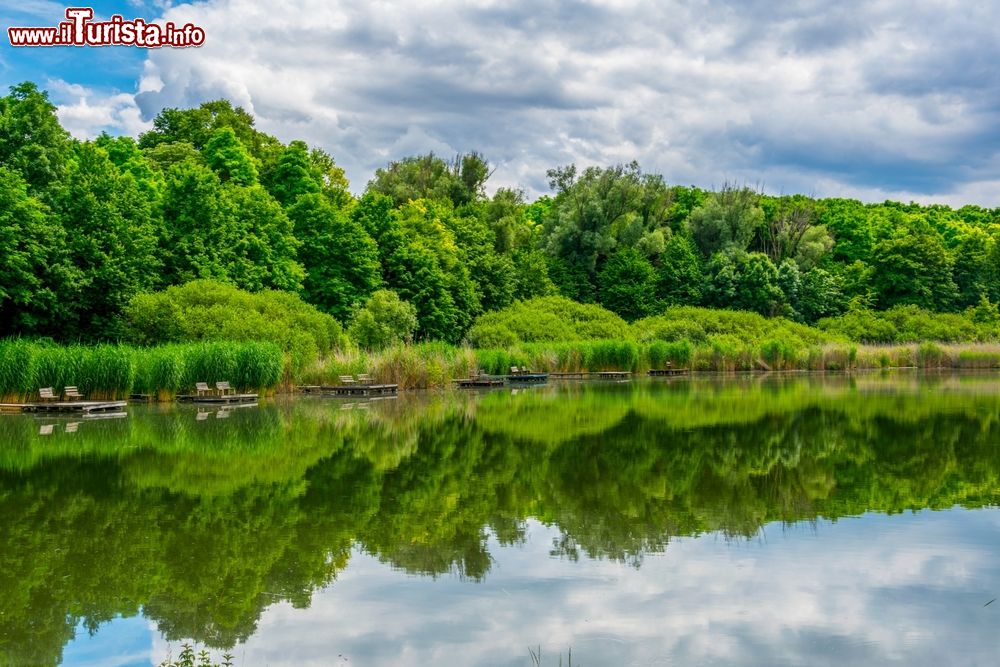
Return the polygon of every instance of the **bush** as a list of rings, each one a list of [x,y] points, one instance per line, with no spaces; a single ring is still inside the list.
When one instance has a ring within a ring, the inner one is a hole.
[[[347,346],[347,339],[340,324],[332,317],[305,303],[296,294],[274,291],[251,293],[214,281],[201,280],[169,288],[161,292],[139,294],[132,299],[125,313],[127,335],[131,342],[143,345],[153,345],[175,342],[214,341],[258,341],[275,343],[288,353],[292,373],[296,374],[322,355]]]
[[[936,313],[914,306],[895,306],[887,311],[853,310],[838,317],[821,319],[817,324],[819,328],[830,333],[838,334],[854,341],[877,344],[912,343],[927,341],[944,342],[970,342],[994,340],[998,337],[997,324],[978,315],[975,309],[962,313]]]
[[[351,338],[363,348],[370,350],[379,350],[396,344],[410,342],[418,324],[416,307],[402,300],[392,290],[379,290],[372,295],[354,317],[349,328]]]
[[[554,342],[606,339],[631,340],[630,328],[621,317],[597,305],[577,303],[566,298],[553,296],[533,299],[517,303],[503,310],[486,313],[477,319],[467,335],[468,342],[475,347],[492,347],[532,342]]]

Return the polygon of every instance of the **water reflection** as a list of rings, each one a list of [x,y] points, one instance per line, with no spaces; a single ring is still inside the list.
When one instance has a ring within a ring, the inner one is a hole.
[[[549,653],[570,647],[584,664],[712,663],[807,664],[929,660],[937,643],[967,657],[986,644],[965,636],[995,617],[981,596],[997,588],[995,510],[927,512],[914,516],[886,516],[908,510],[993,506],[1000,488],[1000,384],[994,376],[756,378],[555,385],[526,391],[428,395],[364,404],[318,399],[286,401],[200,420],[196,408],[130,407],[128,419],[88,423],[42,435],[31,418],[0,419],[0,663],[55,663],[79,626],[95,630],[115,617],[145,616],[167,640],[192,639],[221,648],[247,641],[247,664],[281,664],[293,657],[329,665],[330,649],[366,664],[528,664],[526,646],[545,642]],[[947,616],[962,644],[929,625],[933,613]]]

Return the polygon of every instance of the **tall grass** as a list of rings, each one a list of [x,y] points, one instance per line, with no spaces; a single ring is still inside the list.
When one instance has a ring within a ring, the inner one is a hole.
[[[0,399],[6,402],[19,402],[37,399],[39,387],[51,387],[60,394],[68,385],[77,386],[81,394],[92,400],[114,400],[128,397],[133,392],[151,395],[161,400],[169,400],[182,391],[193,390],[196,382],[229,381],[237,390],[272,389],[279,384],[286,361],[280,347],[274,343],[251,342],[225,342],[169,345],[147,348],[120,345],[68,346],[18,339],[0,340]]]

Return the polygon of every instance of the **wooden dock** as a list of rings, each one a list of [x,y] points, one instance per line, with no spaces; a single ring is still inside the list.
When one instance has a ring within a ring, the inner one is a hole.
[[[647,375],[651,377],[674,376],[688,374],[690,369],[684,368],[669,368],[667,369],[651,369],[647,371]]]
[[[0,404],[0,411],[7,412],[40,413],[70,413],[87,415],[92,413],[119,412],[127,405],[127,401],[59,401],[24,403],[12,403]]]
[[[617,380],[630,379],[633,373],[629,371],[597,371],[595,372],[585,371],[579,372],[554,372],[548,374],[550,378],[560,380],[587,380],[592,379]]]
[[[369,384],[357,383],[359,384],[341,385],[304,385],[297,387],[300,392],[308,394],[317,395],[352,396],[379,396],[394,395],[398,393],[398,384]]]
[[[632,374],[630,371],[600,371],[592,374],[599,379],[608,380],[622,380],[631,378]]]
[[[518,373],[506,376],[507,382],[511,384],[536,384],[545,383],[549,377],[549,373]]]
[[[185,395],[178,395],[177,400],[181,402],[187,402],[199,404],[206,404],[223,405],[253,403],[257,403],[259,399],[258,393],[249,393],[247,394],[239,394]]]
[[[481,376],[463,379],[456,379],[452,381],[460,388],[488,387],[495,386],[501,386],[505,383],[503,377]]]

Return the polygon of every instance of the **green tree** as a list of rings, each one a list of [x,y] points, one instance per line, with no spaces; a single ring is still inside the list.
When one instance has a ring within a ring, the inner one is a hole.
[[[612,256],[605,264],[599,275],[601,303],[605,307],[621,316],[628,322],[653,314],[657,308],[656,289],[656,275],[652,265],[640,252],[632,248],[627,248]]]
[[[58,334],[63,323],[70,319],[68,310],[79,296],[80,273],[69,261],[64,230],[47,208],[28,193],[26,181],[16,172],[0,165],[0,324],[0,335],[29,334]]]
[[[270,289],[297,291],[301,286],[306,273],[297,260],[297,252],[302,243],[293,233],[293,225],[279,204],[262,186],[242,187],[230,183],[222,187],[224,202],[223,215],[229,219],[222,223],[228,240],[220,252],[228,279],[238,287],[251,291]]]
[[[355,308],[381,284],[381,267],[376,244],[360,224],[333,207],[318,191],[300,193],[287,211],[294,225],[295,236],[302,243],[298,256],[307,271],[302,290],[303,298],[342,321],[346,321]]]
[[[711,194],[702,206],[692,211],[686,221],[692,237],[704,256],[708,257],[719,251],[743,251],[747,249],[755,233],[764,222],[764,214],[760,204],[760,194],[747,187],[738,188],[727,184],[721,191]]]
[[[916,221],[912,224],[900,229],[892,236],[881,241],[874,247],[872,255],[872,285],[882,308],[911,304],[934,310],[948,310],[954,307],[958,294],[958,290],[952,278],[951,260],[938,234],[923,221]]]
[[[970,228],[960,239],[954,251],[953,277],[958,291],[957,306],[961,308],[975,306],[984,298],[997,298],[1000,294],[996,280],[998,275],[997,266],[994,259],[996,241],[980,228]]]
[[[249,153],[230,127],[222,127],[214,132],[203,149],[202,154],[206,162],[219,176],[221,181],[247,186],[257,182],[257,170]]]
[[[82,338],[120,338],[120,314],[134,294],[157,285],[161,264],[158,257],[152,205],[130,173],[119,172],[104,150],[89,142],[78,146],[65,180],[53,193],[53,209],[66,231],[66,241],[71,261],[80,271],[79,291],[71,303],[74,315],[62,335],[74,334]]]
[[[234,235],[233,220],[228,202],[224,197],[222,186],[216,174],[203,165],[190,161],[184,161],[170,168],[166,176],[163,200],[163,226],[159,243],[164,264],[163,277],[165,285],[180,284],[201,278],[228,280],[228,260]]]
[[[390,290],[380,290],[373,293],[352,319],[349,329],[350,338],[363,348],[371,350],[379,350],[395,344],[411,341],[418,324],[416,308],[400,299],[396,293]]]
[[[44,188],[64,174],[69,160],[71,143],[68,134],[61,126],[56,115],[56,107],[49,101],[47,92],[39,91],[34,83],[24,82],[10,88],[10,95],[0,98],[0,164],[19,172],[32,189]]]
[[[490,173],[488,162],[478,153],[459,155],[450,163],[431,153],[424,155],[404,158],[376,171],[374,178],[368,183],[368,191],[380,193],[390,197],[396,207],[412,200],[425,199],[439,201],[447,200],[457,207],[474,201],[483,196],[483,187]]]
[[[564,294],[585,302],[594,302],[597,292],[597,270],[617,248],[635,247],[645,235],[665,227],[673,196],[660,177],[643,174],[637,162],[603,169],[594,167],[586,169],[578,178],[575,165],[548,171],[550,185],[558,192],[544,221],[544,245],[548,252],[559,261],[550,264],[550,276]]]
[[[320,192],[320,184],[314,176],[307,145],[301,141],[292,141],[282,153],[270,185],[269,189],[272,194],[283,206],[288,207],[292,205],[300,195]]]
[[[666,305],[696,305],[701,303],[703,278],[700,259],[696,248],[690,239],[681,235],[674,235],[666,244],[660,258],[660,265],[658,269],[656,294],[659,300]]]
[[[720,308],[754,311],[763,315],[772,316],[780,312],[785,303],[784,295],[778,282],[778,270],[764,253],[726,252],[713,255],[706,267],[707,280],[706,299],[708,305]]]

